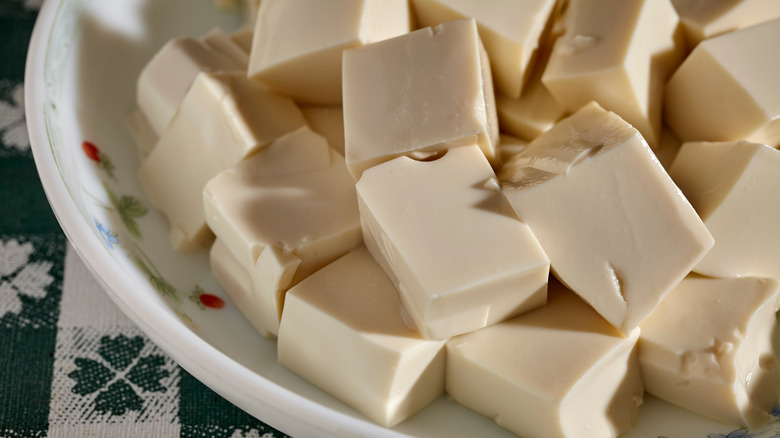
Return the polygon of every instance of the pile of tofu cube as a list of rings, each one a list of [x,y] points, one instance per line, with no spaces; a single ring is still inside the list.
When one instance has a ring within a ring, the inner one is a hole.
[[[136,111],[127,121],[142,156],[138,176],[150,202],[169,219],[171,244],[180,252],[209,248],[213,274],[257,331],[277,340],[279,362],[380,425],[394,427],[444,394],[522,437],[615,437],[633,428],[645,392],[721,422],[748,427],[763,425],[780,394],[780,372],[772,345],[780,287],[780,84],[780,1],[768,0],[264,0],[252,1],[248,27],[231,34],[217,28],[199,38],[179,37],[164,45],[139,75]]]

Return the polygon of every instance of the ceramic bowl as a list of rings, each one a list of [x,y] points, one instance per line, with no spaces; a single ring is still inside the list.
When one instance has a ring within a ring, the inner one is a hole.
[[[206,252],[183,254],[170,250],[165,219],[149,207],[135,176],[139,163],[135,146],[124,126],[124,119],[134,110],[135,82],[140,69],[167,39],[184,34],[199,36],[217,24],[230,31],[243,25],[239,14],[219,11],[207,0],[48,0],[42,9],[31,42],[26,75],[26,105],[32,148],[46,194],[70,242],[108,294],[145,333],[191,374],[250,414],[295,437],[343,436],[372,437],[508,438],[515,436],[444,397],[393,429],[379,427],[345,405],[292,374],[277,362],[275,342],[259,336],[225,295],[211,275]],[[702,418],[648,397],[641,411],[639,426],[629,437],[721,437],[735,429]],[[216,297],[226,304],[215,309]],[[768,427],[760,436],[774,434]]]

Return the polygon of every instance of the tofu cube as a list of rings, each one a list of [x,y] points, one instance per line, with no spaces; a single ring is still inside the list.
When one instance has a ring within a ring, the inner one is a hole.
[[[499,175],[504,193],[520,219],[532,229],[551,262],[551,269],[561,281],[578,294],[608,321],[624,333],[628,333],[653,311],[668,292],[682,280],[713,245],[713,239],[696,213],[665,171],[637,130],[617,116],[592,103],[557,124],[506,163]]]
[[[540,306],[545,302],[549,262],[530,229],[518,220],[501,194],[493,171],[477,145],[449,149],[441,158],[428,162],[401,157],[367,170],[357,185],[358,200],[365,244],[395,284],[407,315],[423,336],[432,339],[444,339],[490,325]]]
[[[694,412],[728,424],[757,428],[773,418],[770,413],[780,396],[780,369],[777,364],[773,346],[779,285],[777,281],[752,277],[721,279],[693,276],[687,278],[676,287],[649,318],[642,323],[639,345],[639,358],[646,390],[655,396]]]
[[[449,148],[477,143],[491,162],[498,163],[498,130],[489,61],[479,38],[475,21],[470,19],[446,23],[435,28],[425,28],[393,39],[346,51],[344,55],[344,93],[345,155],[351,174],[357,180],[365,169],[402,155],[429,156]]]
[[[687,0],[671,0],[678,13],[690,47],[694,47],[703,40],[726,33],[747,27],[780,17],[780,2],[773,0],[745,0],[713,1]]]
[[[336,150],[340,155],[344,156],[344,120],[342,108],[337,106],[301,106],[301,110],[304,116],[312,130],[326,138],[330,146]]]
[[[657,145],[661,131],[664,84],[682,60],[683,42],[676,36],[678,17],[669,0],[571,0],[560,23],[565,31],[556,41],[542,81],[557,101],[572,113],[591,101],[596,101],[605,108],[616,113],[640,131],[652,148]]]
[[[193,82],[199,73],[206,72],[233,71],[237,72],[242,71],[241,66],[225,55],[213,50],[201,41],[187,37],[181,37],[170,41],[163,46],[146,65],[139,75],[137,83],[136,96],[138,106],[157,136],[161,136],[174,116]]]
[[[445,358],[444,341],[425,340],[405,323],[394,287],[365,248],[360,247],[330,264],[297,285],[288,292],[278,338],[278,360],[285,366],[297,374],[365,415],[380,425],[392,427],[418,411],[443,394]]]
[[[262,150],[213,178],[203,190],[202,200],[208,224],[215,234],[252,278],[255,299],[268,304],[262,320],[256,320],[253,324],[263,326],[261,333],[277,334],[285,291],[327,264],[361,244],[362,238],[354,184],[341,156],[328,145],[326,139],[307,128],[303,127],[278,139]]]
[[[555,281],[550,281],[548,304],[536,310],[490,327],[454,338],[447,342],[446,393],[457,402],[492,419],[499,425],[524,438],[548,438],[552,437],[593,438],[615,437],[635,426],[639,406],[643,397],[643,389],[636,348],[640,329],[634,329],[624,337],[580,299]]]
[[[329,105],[340,105],[342,101],[342,51],[348,48],[361,46],[410,32],[410,13],[408,0],[262,0],[256,19],[248,73],[250,78],[266,83],[275,90],[288,94],[298,101],[307,103]]]
[[[492,0],[488,2],[476,0],[413,0],[412,3],[418,23],[421,27],[436,26],[446,22],[473,17],[477,23],[480,37],[490,58],[491,68],[495,87],[497,91],[514,98],[519,97],[529,76],[541,37],[555,4],[555,0]]]
[[[277,138],[306,124],[300,111],[290,98],[274,93],[248,79],[242,73],[203,73],[197,77],[171,124],[163,133],[154,149],[137,171],[139,180],[151,204],[163,212],[170,222],[170,240],[176,250],[184,251],[210,247],[213,237],[207,226],[203,208],[202,190],[210,179],[272,142]]]
[[[683,141],[733,141],[746,140],[775,146],[780,145],[780,89],[777,85],[777,72],[780,68],[780,45],[776,44],[780,39],[780,18],[768,22],[709,39],[700,43],[686,59],[670,79],[666,87],[666,122]]]
[[[748,276],[770,277],[780,279],[780,231],[780,194],[776,191],[780,180],[780,151],[762,144],[746,142],[693,142],[684,144],[670,170],[670,174],[697,211],[715,240],[714,246],[693,270],[701,274],[719,277]]]

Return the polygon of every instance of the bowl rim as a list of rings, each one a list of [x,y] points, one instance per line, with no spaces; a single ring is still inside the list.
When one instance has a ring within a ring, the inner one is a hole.
[[[252,415],[285,433],[301,436],[345,436],[404,437],[409,436],[326,407],[260,376],[212,346],[163,309],[161,304],[145,301],[130,287],[136,282],[123,270],[115,269],[108,250],[85,224],[76,204],[67,191],[61,169],[53,154],[55,147],[48,134],[49,128],[44,116],[46,56],[53,28],[63,5],[69,0],[46,0],[43,5],[36,20],[28,49],[24,76],[25,90],[25,113],[33,158],[47,199],[68,241],[102,288],[117,306],[156,344],[188,372],[217,393]]]

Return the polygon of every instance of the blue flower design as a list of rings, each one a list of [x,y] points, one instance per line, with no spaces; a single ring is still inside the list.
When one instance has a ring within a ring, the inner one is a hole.
[[[97,220],[93,218],[97,230],[102,238],[109,249],[114,249],[114,245],[117,245],[119,242],[117,236],[117,234],[109,229],[104,225]]]

